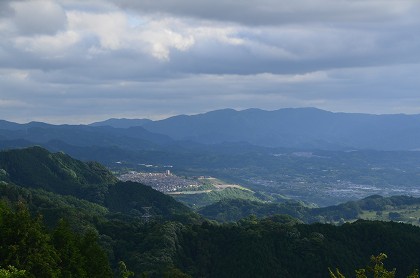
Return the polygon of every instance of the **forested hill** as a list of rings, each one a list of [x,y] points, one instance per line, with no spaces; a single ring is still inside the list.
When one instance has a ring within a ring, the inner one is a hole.
[[[164,218],[170,218],[174,215],[191,214],[190,209],[170,197],[142,184],[129,182],[119,182],[110,171],[100,164],[95,162],[84,162],[74,159],[63,153],[52,153],[40,147],[34,147],[4,151],[0,152],[0,181],[4,184],[13,184],[25,189],[39,189],[55,194],[68,195],[104,206],[111,211],[137,215],[142,213],[142,207],[152,207],[151,212],[156,216]]]
[[[118,273],[118,262],[123,261],[141,277],[141,272],[160,273],[173,264],[174,250],[167,250],[168,242],[165,238],[166,234],[173,231],[184,224],[200,222],[201,218],[184,205],[148,186],[131,182],[120,182],[103,166],[94,162],[85,163],[74,159],[63,153],[51,153],[40,147],[4,151],[0,152],[0,227],[2,231],[0,242],[0,271],[18,272],[22,269],[26,273],[25,277],[111,277],[109,265]],[[38,242],[50,250],[52,257],[45,256],[46,249],[39,256],[35,252]],[[37,270],[44,264],[51,264],[46,272],[55,274],[39,276]],[[43,216],[31,220],[27,208],[34,215]],[[26,258],[31,265],[21,263],[20,258]],[[20,227],[19,214],[26,217]],[[84,262],[76,265],[79,260],[89,260],[89,265]],[[9,265],[17,267],[19,271],[8,269]],[[19,233],[15,236],[10,231],[14,228]],[[55,236],[56,230],[67,234]],[[53,230],[46,233],[44,224]],[[90,253],[79,255],[78,251]],[[99,239],[102,250],[96,243]],[[61,223],[62,218],[69,226]],[[73,257],[60,258],[56,255]],[[41,237],[37,242],[33,237]],[[71,248],[71,250],[63,250],[59,248]],[[56,273],[68,273],[62,276]],[[104,258],[110,261],[102,262]]]
[[[352,221],[365,218],[380,220],[391,220],[405,222],[420,226],[420,218],[418,213],[420,206],[420,198],[405,196],[398,196],[384,197],[377,195],[373,195],[357,201],[351,201],[337,205],[318,208],[307,207],[304,203],[293,201],[289,201],[281,203],[266,203],[237,199],[223,200],[200,209],[199,213],[209,219],[225,222],[237,221],[248,216],[253,215],[260,218],[272,216],[278,214],[286,214],[300,220],[304,223],[312,223],[316,222],[331,223],[342,223],[345,221]]]
[[[85,163],[74,159],[63,153],[51,153],[40,147],[31,147],[26,149],[19,149],[0,152],[0,169],[3,180],[28,188],[37,188],[56,193],[67,195],[72,195],[76,197],[100,203],[104,201],[104,196],[109,185],[117,183],[117,179],[104,167],[98,163],[92,162]]]

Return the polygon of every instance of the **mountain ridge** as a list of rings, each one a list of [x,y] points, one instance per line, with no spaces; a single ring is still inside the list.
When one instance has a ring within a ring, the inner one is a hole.
[[[287,108],[270,111],[254,108],[239,111],[232,109],[223,109],[195,115],[180,115],[157,121],[145,119],[111,119],[86,125],[54,125],[37,122],[19,124],[0,120],[0,141],[24,140],[39,144],[44,144],[53,140],[59,140],[74,146],[117,146],[127,150],[154,149],[164,146],[176,145],[180,142],[208,145],[227,143],[246,143],[261,147],[330,150],[351,150],[355,149],[364,150],[368,149],[393,151],[398,150],[420,150],[420,115],[394,114],[386,114],[378,115],[374,114],[331,112],[315,108]]]
[[[403,115],[399,114],[381,115],[353,113],[338,113],[312,108],[286,108],[272,111],[253,109],[239,111],[228,109],[213,111],[207,113],[189,116],[176,116],[163,120],[146,123],[143,127],[151,132],[167,135],[176,140],[188,140],[208,144],[243,141],[259,146],[316,149],[353,149],[410,150],[420,148],[420,115]]]

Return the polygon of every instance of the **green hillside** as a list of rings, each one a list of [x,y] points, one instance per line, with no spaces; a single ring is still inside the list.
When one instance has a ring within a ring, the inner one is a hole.
[[[199,209],[198,212],[207,218],[223,222],[237,221],[250,215],[254,215],[260,218],[271,216],[278,214],[283,214],[288,215],[306,222],[309,216],[310,208],[299,202],[270,203],[266,203],[247,200],[235,199],[226,199]]]
[[[1,152],[0,191],[0,226],[2,233],[0,241],[0,272],[13,272],[24,277],[128,277],[122,275],[133,271],[137,277],[328,277],[328,268],[339,267],[345,276],[352,277],[354,269],[365,267],[371,254],[387,253],[387,269],[398,268],[397,278],[404,277],[420,266],[420,228],[395,222],[359,221],[338,226],[327,224],[303,224],[303,222],[336,220],[341,218],[394,209],[411,209],[418,204],[418,198],[402,197],[385,198],[374,196],[358,201],[331,207],[314,209],[297,202],[274,204],[244,200],[228,200],[200,209],[201,213],[218,217],[224,221],[239,221],[223,224],[205,220],[174,199],[139,183],[117,181],[108,170],[98,164],[80,162],[62,153],[52,154],[38,147]],[[103,193],[82,198],[85,192]],[[255,216],[241,217],[254,213],[261,218]]]
[[[0,242],[0,277],[23,277],[27,278],[50,277],[78,277],[91,278],[95,277],[100,278],[113,277],[113,275],[107,255],[104,250],[98,243],[98,236],[91,230],[84,233],[75,234],[66,221],[59,221],[52,230],[46,230],[41,217],[32,217],[26,206],[21,202],[15,206],[9,207],[4,202],[0,202],[0,229],[1,233]]]
[[[253,215],[261,218],[279,214],[286,214],[294,217],[306,223],[322,222],[323,223],[343,223],[346,221],[354,221],[358,219],[389,221],[398,221],[420,226],[420,198],[405,196],[401,196],[383,197],[378,195],[374,195],[357,201],[352,201],[337,205],[320,208],[313,208],[309,207],[302,202],[290,201],[282,203],[268,203],[237,199],[225,200],[209,205],[198,210],[198,212],[207,218],[222,222],[237,221],[248,216]]]
[[[4,151],[0,152],[0,179],[28,188],[37,188],[56,193],[65,195],[69,195],[99,203],[103,203],[108,186],[117,182],[116,178],[103,166],[95,162],[91,162],[85,163],[74,159],[63,153],[51,153],[40,147],[33,147],[29,148]]]
[[[76,160],[61,152],[51,153],[40,147],[31,147],[29,148],[4,151],[0,152],[0,180],[5,184],[13,184],[30,191],[33,196],[36,191],[36,196],[58,194],[67,198],[82,199],[101,205],[113,212],[118,212],[130,215],[135,215],[137,210],[137,216],[143,213],[142,207],[152,207],[152,214],[161,219],[169,219],[173,216],[192,213],[190,209],[170,197],[142,184],[129,182],[119,182],[110,171],[98,163],[94,162],[84,162]]]
[[[193,226],[184,232],[182,237],[180,255],[182,268],[188,270],[192,277],[259,277],[322,278],[329,277],[328,266],[334,270],[337,266],[346,277],[355,277],[354,269],[365,267],[369,262],[370,255],[385,252],[388,256],[386,267],[390,269],[397,268],[397,277],[405,277],[420,266],[420,228],[414,226],[392,222],[365,221],[361,220],[354,223],[337,226],[326,224],[296,224],[280,217],[274,217],[260,220],[251,217],[235,223],[219,225],[208,223]]]
[[[189,216],[194,217],[192,211],[184,205],[176,201],[171,197],[163,194],[155,190],[148,186],[133,182],[119,182],[110,187],[105,201],[105,205],[110,211],[123,213],[128,215],[139,216],[144,213],[144,207],[148,207],[152,217],[160,219],[165,218],[176,218],[189,215]]]
[[[110,265],[114,268],[114,272],[118,272],[118,261],[126,261],[129,268],[139,274],[143,273],[162,273],[174,265],[173,260],[175,249],[167,250],[167,244],[162,238],[173,232],[164,227],[181,227],[183,223],[192,223],[200,220],[200,217],[184,205],[165,195],[147,186],[138,183],[128,182],[120,182],[105,168],[97,163],[85,163],[74,159],[62,153],[51,153],[39,147],[0,152],[0,197],[5,203],[7,207],[13,207],[19,203],[25,203],[33,215],[42,215],[42,222],[53,230],[63,218],[70,224],[71,230],[81,236],[92,231],[106,252]],[[145,222],[143,207],[150,207],[150,215],[149,222]],[[23,250],[28,250],[34,246],[27,242]],[[148,263],[144,262],[143,255],[147,255]],[[0,253],[2,248],[10,248],[5,245],[0,247]],[[8,267],[0,262],[0,267]],[[178,224],[169,224],[176,220]],[[92,277],[108,277],[106,276],[88,276]],[[14,262],[15,268],[20,265]],[[162,253],[167,257],[162,259]],[[0,224],[2,219],[0,214]]]

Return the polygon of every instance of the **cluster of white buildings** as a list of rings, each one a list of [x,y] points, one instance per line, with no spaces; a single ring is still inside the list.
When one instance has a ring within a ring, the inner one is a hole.
[[[197,182],[193,180],[184,178],[174,175],[168,170],[164,173],[152,173],[138,172],[132,171],[128,173],[122,175],[118,178],[123,181],[129,181],[138,182],[150,186],[155,189],[162,192],[186,191],[199,186]]]

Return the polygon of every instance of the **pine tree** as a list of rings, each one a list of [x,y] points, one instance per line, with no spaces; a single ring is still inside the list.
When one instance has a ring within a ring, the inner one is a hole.
[[[54,247],[51,243],[51,240],[43,225],[41,217],[32,218],[26,206],[22,203],[18,203],[16,213],[3,208],[0,224],[2,235],[0,238],[0,261],[3,267],[11,265],[19,269],[26,270],[29,277],[60,277],[60,271],[58,264],[60,260]]]
[[[61,277],[65,278],[78,277],[82,278],[84,277],[88,277],[86,272],[83,266],[83,258],[79,248],[79,242],[78,238],[72,231],[69,224],[65,221],[62,218],[59,222],[52,235],[54,246],[58,252],[61,260],[59,265],[61,270]]]
[[[109,266],[108,258],[106,254],[103,249],[99,246],[98,241],[98,237],[94,231],[88,231],[82,239],[80,243],[80,249],[81,253],[84,258],[84,267],[89,278],[105,278],[109,277],[112,278],[113,276],[112,270]]]

